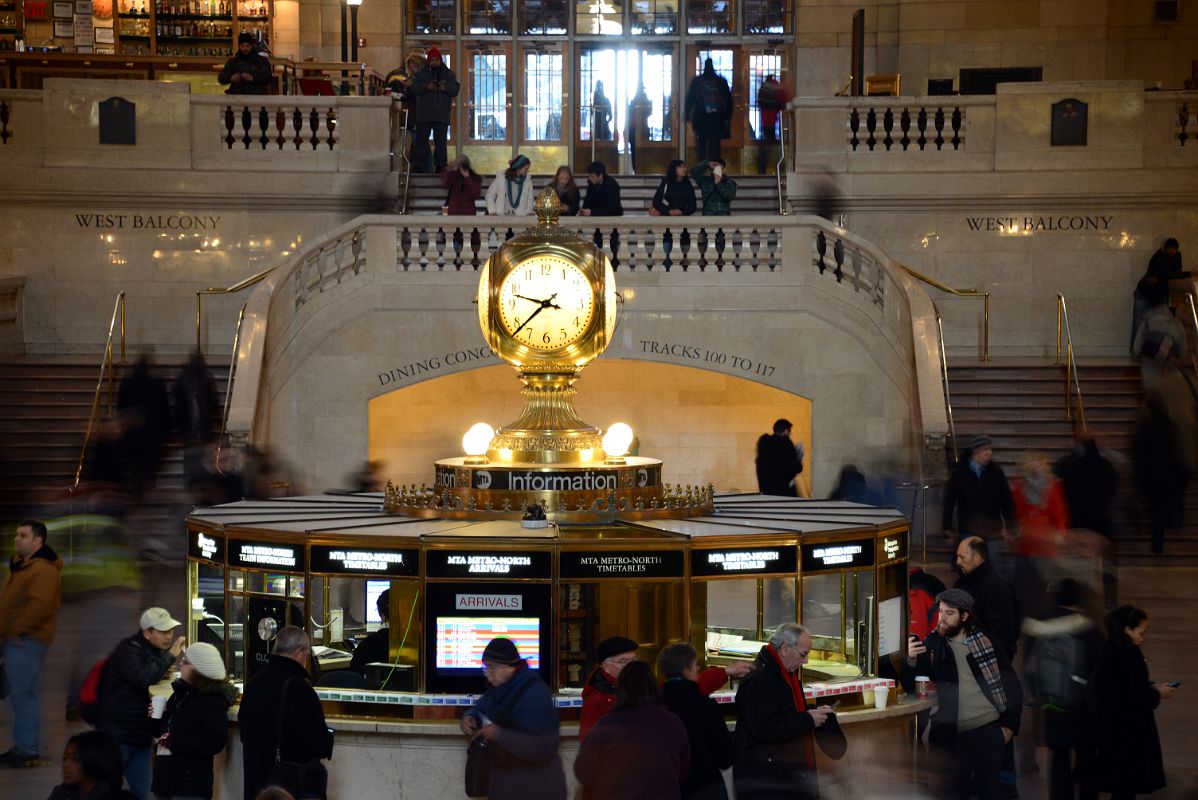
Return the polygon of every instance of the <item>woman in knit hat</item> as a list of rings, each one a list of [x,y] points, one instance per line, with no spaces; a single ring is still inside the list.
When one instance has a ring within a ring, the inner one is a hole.
[[[224,749],[228,736],[227,711],[237,698],[237,690],[226,678],[226,671],[219,651],[208,643],[195,643],[186,648],[180,662],[180,677],[172,685],[174,692],[167,702],[162,718],[158,721],[152,791],[159,800],[176,797],[212,798],[213,793],[213,757]]]
[[[526,216],[533,213],[535,193],[528,177],[531,166],[530,158],[523,155],[518,155],[510,161],[507,169],[499,172],[488,189],[486,196],[486,207],[489,215],[508,215]]]
[[[488,800],[524,799],[530,797],[540,800],[566,800],[566,781],[558,750],[560,723],[548,686],[520,655],[514,643],[508,638],[495,638],[483,649],[482,664],[486,680],[490,687],[474,706],[467,710],[460,722],[461,731],[472,739],[480,737],[486,740],[491,756],[492,768]]]

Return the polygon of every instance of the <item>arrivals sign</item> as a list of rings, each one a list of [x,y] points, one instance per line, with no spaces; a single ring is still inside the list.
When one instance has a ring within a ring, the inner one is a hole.
[[[332,573],[401,576],[418,576],[419,551],[415,549],[404,549],[394,550],[375,548],[352,548],[337,546],[312,546],[310,553],[310,570],[314,573]]]
[[[551,575],[552,561],[550,552],[544,551],[496,550],[492,551],[428,550],[426,554],[426,576],[437,578],[490,578],[505,579],[532,578],[549,579]]]

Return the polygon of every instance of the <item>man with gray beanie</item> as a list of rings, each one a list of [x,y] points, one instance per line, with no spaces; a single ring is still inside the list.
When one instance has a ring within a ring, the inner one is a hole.
[[[968,457],[959,463],[945,484],[942,508],[943,531],[955,550],[962,538],[971,535],[978,536],[992,543],[992,555],[1000,572],[1006,574],[1005,564],[999,563],[1003,554],[996,541],[1015,525],[1014,500],[1007,480],[1001,468],[992,462],[993,450],[990,436],[978,435],[970,441]]]
[[[1023,700],[1020,683],[1007,658],[973,623],[973,597],[961,589],[948,589],[936,595],[940,611],[937,629],[921,642],[915,634],[909,637],[907,658],[903,666],[902,681],[908,692],[913,691],[916,675],[929,677],[936,685],[940,704],[931,718],[930,745],[944,760],[939,772],[946,784],[936,796],[968,800],[976,792],[981,800],[998,800],[1001,796],[1000,773],[1005,745],[1018,733]]]

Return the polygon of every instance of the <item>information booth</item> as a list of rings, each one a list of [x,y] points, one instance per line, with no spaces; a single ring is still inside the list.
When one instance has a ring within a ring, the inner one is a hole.
[[[248,680],[265,661],[276,633],[284,624],[304,627],[313,638],[315,680],[322,697],[350,716],[436,718],[420,708],[461,705],[486,688],[480,669],[482,648],[495,636],[508,636],[554,691],[567,719],[574,715],[599,642],[615,634],[641,642],[640,657],[651,662],[668,642],[691,641],[709,666],[753,659],[781,623],[799,621],[810,629],[815,645],[803,682],[852,705],[871,703],[874,684],[895,676],[907,624],[907,522],[896,511],[844,503],[737,495],[717,497],[713,514],[699,517],[524,528],[519,521],[410,518],[383,514],[377,495],[331,495],[272,501],[250,501],[195,511],[188,519],[190,638],[220,646],[235,680]],[[387,649],[349,671],[354,651],[382,629]],[[730,689],[716,699],[731,700]]]

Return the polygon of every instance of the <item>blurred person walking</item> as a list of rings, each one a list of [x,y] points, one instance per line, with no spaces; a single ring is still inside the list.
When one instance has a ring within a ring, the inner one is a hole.
[[[489,641],[482,655],[483,669],[489,688],[459,721],[461,731],[472,739],[482,738],[486,745],[492,767],[487,800],[521,800],[530,796],[541,800],[566,800],[566,783],[562,762],[559,754],[560,720],[548,686],[520,655],[511,639],[499,637]]]
[[[993,463],[993,451],[991,437],[978,435],[971,439],[969,457],[959,463],[945,484],[942,507],[942,525],[946,538],[956,547],[964,536],[979,536],[992,545],[991,556],[999,563],[995,565],[1006,578],[1010,573],[1002,543],[1008,528],[1013,528],[1015,524],[1014,502],[1007,479],[1001,467]]]
[[[164,608],[150,607],[141,614],[138,632],[120,642],[109,657],[101,676],[96,728],[113,736],[120,745],[124,776],[130,790],[139,798],[145,799],[150,787],[153,726],[147,710],[150,703],[149,687],[159,682],[186,646],[185,637],[175,638],[174,631],[180,624]]]
[[[275,783],[282,785],[282,776],[275,772],[278,766],[303,765],[302,773],[291,769],[287,777],[291,785],[283,786],[297,798],[324,797],[327,774],[319,761],[333,757],[333,731],[327,726],[320,700],[311,684],[307,667],[311,656],[311,644],[304,629],[288,625],[278,632],[267,665],[246,683],[238,713],[243,759],[243,790],[245,800],[252,800],[263,787]]]
[[[733,769],[734,787],[737,800],[811,800],[819,797],[815,750],[816,743],[829,758],[840,759],[847,750],[847,741],[830,706],[809,707],[805,697],[800,676],[801,667],[808,661],[813,642],[809,630],[795,623],[785,623],[779,626],[758,654],[754,672],[743,680],[736,694],[737,722],[735,732],[736,752]]]
[[[228,711],[237,698],[237,688],[226,679],[225,667],[218,648],[206,643],[195,643],[186,648],[180,660],[180,677],[172,683],[173,694],[166,702],[161,719],[154,720],[156,753],[151,788],[157,800],[207,800],[213,797],[213,759],[225,748],[229,734]]]
[[[594,139],[601,141],[607,141],[613,139],[610,123],[613,116],[611,101],[605,95],[603,81],[596,81],[591,107],[593,118]]]
[[[62,598],[61,581],[63,561],[47,543],[47,528],[41,521],[27,520],[18,524],[14,539],[16,552],[9,560],[9,572],[0,588],[0,698],[9,697],[13,708],[12,747],[0,756],[0,766],[16,768],[32,767],[39,765],[39,742],[41,731],[41,708],[40,695],[45,655],[54,638]]]
[[[924,640],[911,635],[901,678],[908,692],[913,691],[915,675],[926,675],[935,683],[939,694],[939,706],[931,717],[930,746],[942,757],[945,785],[938,796],[969,800],[975,792],[981,800],[999,800],[1002,796],[1000,774],[1005,748],[1019,731],[1023,697],[1019,680],[1002,649],[973,624],[974,598],[962,589],[948,589],[936,597],[940,606],[938,628]]]
[[[136,795],[122,788],[122,762],[120,746],[113,737],[101,731],[87,730],[71,736],[64,750],[62,768],[62,783],[52,790],[47,800],[135,800]]]
[[[634,661],[622,670],[617,682],[615,702],[611,713],[603,717],[580,747],[574,766],[575,775],[582,786],[584,800],[605,800],[610,797],[625,800],[681,800],[683,784],[691,767],[691,756],[686,730],[681,720],[662,704],[662,690],[646,662]]]
[[[1189,377],[1180,370],[1177,364],[1171,364],[1153,390],[1148,392],[1138,418],[1135,433],[1134,471],[1138,489],[1148,500],[1150,506],[1153,553],[1163,555],[1166,536],[1179,530],[1183,521],[1186,486],[1189,478],[1198,468],[1198,393]]]
[[[768,160],[772,156],[778,140],[778,127],[780,112],[785,109],[790,95],[776,76],[771,74],[766,76],[757,93],[757,103],[760,115],[760,128],[757,132],[757,167],[759,176],[765,174]]]
[[[1150,259],[1145,273],[1137,284],[1133,297],[1133,309],[1131,333],[1131,355],[1136,356],[1140,355],[1135,345],[1144,314],[1148,309],[1168,303],[1169,289],[1169,280],[1190,277],[1190,272],[1184,271],[1178,240],[1172,237],[1164,239],[1161,247],[1154,253]]]
[[[121,380],[118,392],[117,405],[124,432],[121,443],[127,486],[138,500],[144,490],[154,482],[163,446],[172,429],[172,417],[169,398],[164,382],[153,374],[150,353],[141,354],[131,373]]]
[[[735,753],[735,741],[728,728],[718,704],[711,698],[702,694],[697,681],[700,674],[697,651],[688,643],[676,643],[664,647],[658,657],[659,672],[665,677],[662,687],[664,705],[682,720],[686,730],[691,756],[691,767],[682,788],[682,797],[686,800],[728,800],[727,791],[721,771],[732,766]]]
[[[796,480],[803,470],[803,451],[801,442],[796,445],[791,439],[792,423],[788,420],[783,418],[775,421],[771,434],[763,434],[757,439],[755,465],[759,491],[765,495],[789,497],[797,497]]]
[[[1103,638],[1098,626],[1085,615],[1085,587],[1070,577],[1053,585],[1050,593],[1054,604],[1048,608],[1042,618],[1025,620],[1022,627],[1023,633],[1033,640],[1028,665],[1027,680],[1030,695],[1042,710],[1045,743],[1052,753],[1049,788],[1051,800],[1096,800],[1096,738],[1094,734],[1089,685],[1103,645]]]
[[[1102,455],[1095,438],[1082,435],[1075,442],[1072,451],[1056,463],[1054,471],[1061,483],[1073,528],[1088,530],[1102,537],[1100,551],[1103,594],[1107,610],[1115,606],[1117,594],[1117,556],[1113,539],[1114,529],[1111,507],[1118,488],[1118,475],[1111,462]]]
[[[196,485],[205,478],[206,447],[216,438],[213,429],[215,423],[219,424],[221,412],[217,389],[203,354],[197,350],[191,356],[175,379],[172,388],[175,424],[180,434],[184,448],[184,475],[189,487]]]
[[[1020,475],[1013,484],[1013,495],[1018,532],[1017,537],[1017,558],[1012,583],[1025,615],[1041,617],[1047,608],[1047,585],[1054,577],[1051,572],[1060,552],[1060,548],[1069,527],[1068,511],[1063,489],[1054,476],[1046,456],[1037,451],[1026,454],[1021,466]]]
[[[1146,661],[1141,650],[1148,628],[1148,615],[1144,610],[1124,604],[1107,615],[1107,640],[1100,653],[1093,679],[1097,711],[1098,755],[1097,788],[1104,792],[1110,792],[1113,800],[1130,800],[1137,795],[1148,794],[1166,786],[1162,754],[1154,713],[1161,701],[1172,699],[1174,687],[1151,682]]]

